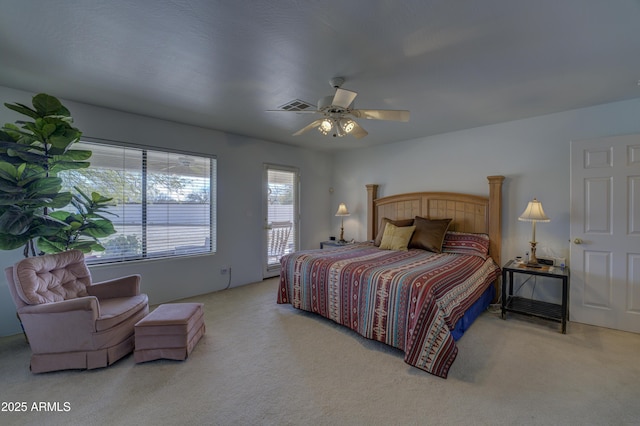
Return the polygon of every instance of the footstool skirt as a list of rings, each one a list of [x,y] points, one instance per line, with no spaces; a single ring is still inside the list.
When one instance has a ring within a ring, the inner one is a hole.
[[[205,332],[203,304],[199,303],[172,303],[160,305],[147,316],[135,324],[135,340],[134,361],[138,363],[160,359],[185,360],[189,355]]]

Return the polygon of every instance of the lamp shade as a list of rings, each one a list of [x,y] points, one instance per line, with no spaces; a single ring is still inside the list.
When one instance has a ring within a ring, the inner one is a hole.
[[[350,214],[345,204],[344,203],[340,203],[339,207],[335,215],[336,216],[349,216]]]
[[[540,202],[535,198],[529,202],[527,207],[518,219],[519,221],[538,222],[550,222],[550,219],[546,215],[543,210],[541,202]]]

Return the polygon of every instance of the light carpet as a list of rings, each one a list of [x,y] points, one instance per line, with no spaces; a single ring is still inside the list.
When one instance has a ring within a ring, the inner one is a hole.
[[[640,424],[640,335],[571,323],[565,336],[558,332],[560,325],[512,315],[505,322],[497,312],[485,312],[458,343],[460,351],[446,381],[405,364],[401,352],[363,338],[345,328],[314,315],[276,304],[277,278],[186,300],[204,302],[207,332],[186,361],[160,360],[136,365],[131,355],[107,368],[90,371],[66,371],[35,375],[28,370],[30,351],[22,335],[0,338],[1,408],[9,409],[9,402],[26,402],[26,412],[0,412],[1,425],[418,425],[617,425]],[[49,411],[36,411],[42,401]]]

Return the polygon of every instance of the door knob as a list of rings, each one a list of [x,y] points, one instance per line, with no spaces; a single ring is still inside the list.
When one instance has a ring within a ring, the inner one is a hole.
[[[582,244],[583,241],[579,238],[575,238],[573,242],[575,243],[573,244],[578,244],[576,245]]]

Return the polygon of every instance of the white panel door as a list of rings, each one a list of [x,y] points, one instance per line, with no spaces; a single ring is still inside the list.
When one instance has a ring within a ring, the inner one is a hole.
[[[640,333],[640,135],[626,135],[571,142],[571,237],[570,320],[610,328]]]

